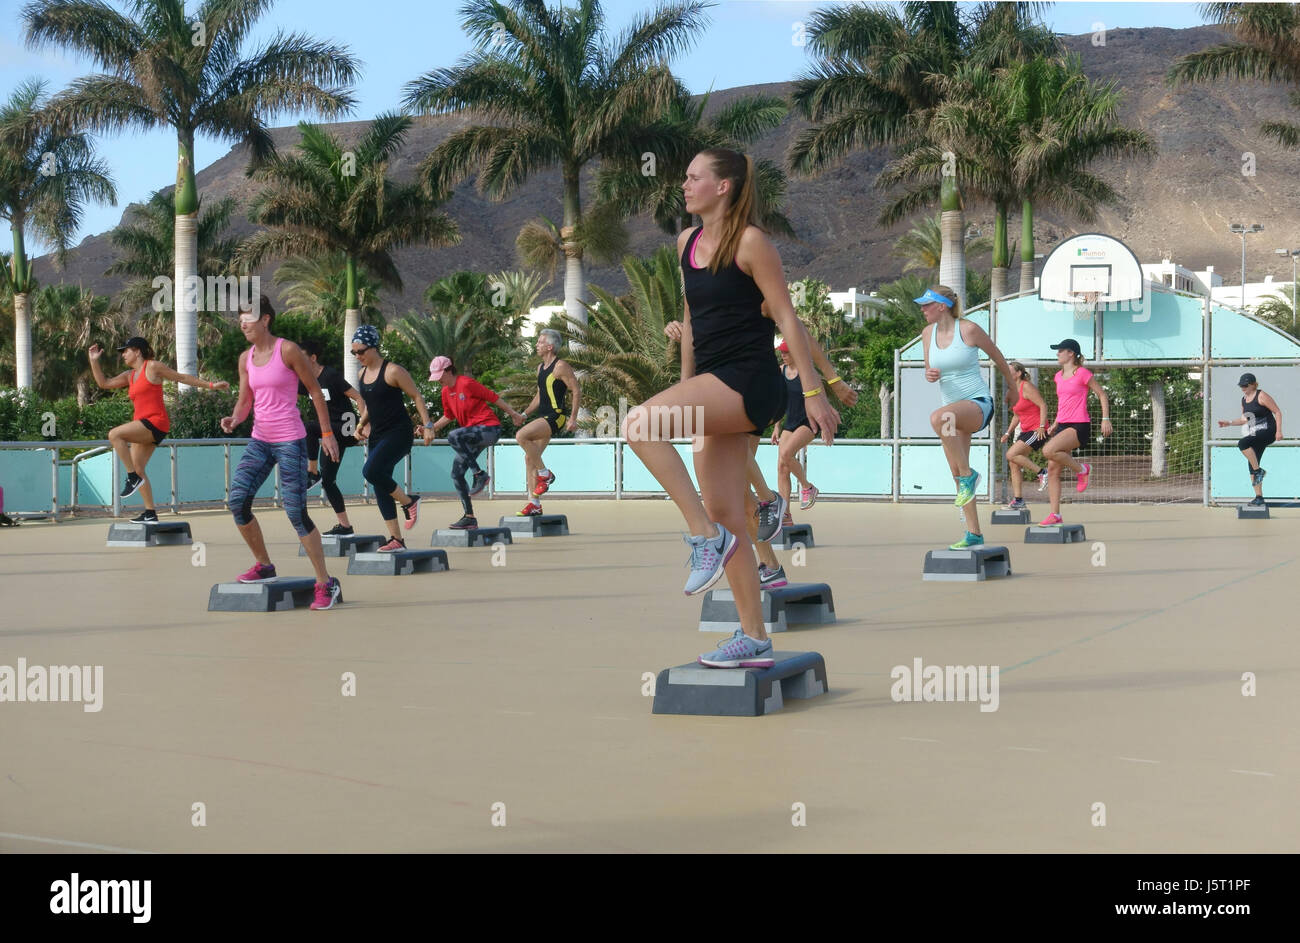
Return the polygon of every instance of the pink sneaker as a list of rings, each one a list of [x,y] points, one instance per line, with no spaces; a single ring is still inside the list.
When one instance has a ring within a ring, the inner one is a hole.
[[[259,562],[255,562],[253,566],[246,572],[237,578],[239,583],[258,583],[267,582],[276,579],[276,571],[274,565],[264,565]]]
[[[402,509],[404,516],[404,528],[409,530],[416,525],[418,518],[418,510],[421,497],[419,494],[409,495],[411,500],[408,504],[404,505]]]
[[[1084,472],[1077,476],[1076,491],[1082,493],[1087,489],[1091,470],[1091,465],[1087,463],[1083,463]]]
[[[1053,513],[1048,515],[1038,526],[1053,526],[1062,524],[1063,520],[1060,514],[1056,513]]]
[[[337,578],[330,577],[328,583],[316,583],[314,599],[310,606],[312,610],[328,609],[333,607],[336,602],[341,602],[341,586]]]
[[[804,510],[810,509],[814,505],[819,494],[819,490],[814,486],[810,484],[808,488],[800,490],[801,504],[801,509]]]

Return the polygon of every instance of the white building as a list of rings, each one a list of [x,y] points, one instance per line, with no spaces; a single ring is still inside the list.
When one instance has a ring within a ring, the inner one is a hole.
[[[1214,290],[1222,286],[1222,276],[1215,272],[1213,266],[1208,266],[1204,271],[1193,271],[1166,258],[1158,264],[1141,264],[1142,271],[1148,281],[1167,286],[1176,290],[1212,296],[1217,302]]]

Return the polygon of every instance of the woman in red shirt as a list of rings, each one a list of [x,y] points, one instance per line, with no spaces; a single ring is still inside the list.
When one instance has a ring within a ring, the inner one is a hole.
[[[527,418],[500,399],[499,395],[466,375],[458,375],[450,358],[438,355],[430,364],[430,381],[441,382],[442,416],[431,426],[435,437],[443,427],[454,422],[459,426],[448,435],[448,441],[457,456],[452,465],[452,481],[463,505],[464,516],[450,526],[455,529],[469,529],[478,527],[470,496],[480,493],[488,485],[489,477],[477,464],[478,455],[497,441],[502,431],[500,422],[487,404],[496,403],[521,427]],[[465,472],[473,469],[473,485],[466,484]]]
[[[1027,506],[1022,495],[1023,477],[1019,469],[1029,469],[1038,480],[1040,492],[1046,485],[1046,476],[1042,469],[1028,457],[1031,451],[1041,448],[1047,439],[1046,403],[1041,394],[1029,380],[1028,372],[1020,362],[1013,361],[1008,364],[1017,379],[1017,388],[1014,400],[1008,398],[1016,418],[1010,429],[1000,437],[1004,443],[1015,434],[1015,440],[1005,455],[1014,497],[1007,509],[1022,509]]]
[[[151,487],[146,474],[147,463],[156,447],[171,429],[163,395],[162,381],[171,381],[212,390],[229,388],[229,382],[204,380],[198,377],[180,374],[170,367],[154,359],[154,351],[147,340],[137,335],[118,348],[127,370],[107,380],[99,367],[99,359],[105,351],[96,343],[89,348],[88,356],[97,385],[102,389],[126,388],[133,404],[133,420],[109,430],[108,438],[128,474],[120,495],[124,499],[141,489],[145,511],[131,521],[135,523],[156,522],[157,518]]]

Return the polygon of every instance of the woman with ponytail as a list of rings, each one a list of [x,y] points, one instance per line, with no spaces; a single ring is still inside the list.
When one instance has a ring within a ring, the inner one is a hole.
[[[677,236],[685,297],[681,350],[681,381],[630,412],[622,430],[631,448],[676,504],[689,527],[690,573],[684,590],[688,596],[703,593],[726,573],[742,626],[715,651],[698,656],[701,664],[720,668],[773,666],[772,643],[764,631],[758,574],[746,515],[747,476],[754,438],[785,412],[787,388],[772,353],[776,328],[785,336],[801,379],[808,424],[829,446],[840,418],[825,396],[791,301],[780,256],[757,220],[753,159],[728,149],[709,149],[694,156],[683,184],[686,209],[703,223]],[[694,458],[698,493],[671,439],[697,435]]]

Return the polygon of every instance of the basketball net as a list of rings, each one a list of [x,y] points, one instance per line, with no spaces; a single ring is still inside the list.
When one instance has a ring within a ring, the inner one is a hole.
[[[1085,321],[1095,312],[1098,300],[1103,293],[1094,291],[1072,293],[1073,297],[1074,317],[1076,321]]]

